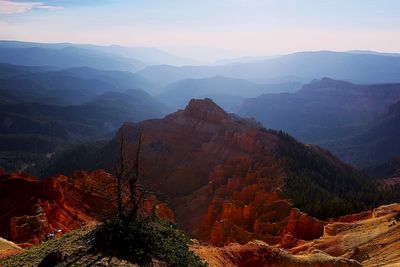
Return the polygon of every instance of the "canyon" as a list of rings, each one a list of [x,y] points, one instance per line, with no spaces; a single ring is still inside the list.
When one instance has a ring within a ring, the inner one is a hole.
[[[399,205],[395,204],[360,213],[349,214],[348,210],[356,210],[358,202],[341,193],[342,187],[335,186],[346,182],[346,191],[363,196],[363,183],[369,186],[368,177],[358,173],[326,151],[316,146],[302,144],[284,133],[266,129],[254,119],[246,119],[226,112],[210,99],[190,101],[186,108],[159,119],[148,120],[137,123],[125,123],[107,147],[109,153],[103,152],[105,157],[115,157],[119,147],[126,163],[138,167],[140,182],[152,196],[144,206],[144,210],[149,211],[154,207],[159,217],[174,221],[192,238],[198,240],[191,248],[212,266],[322,266],[359,266],[365,263],[371,266],[387,254],[385,261],[390,264],[399,260],[400,256],[395,250],[398,246],[399,225],[398,221]],[[0,171],[0,211],[0,236],[14,242],[21,247],[36,245],[86,227],[92,228],[115,211],[116,178],[104,169],[90,171],[75,171],[71,176],[57,175],[41,180],[30,175],[17,172]],[[342,216],[328,216],[318,218],[304,212],[303,205],[294,201],[299,193],[290,189],[290,181],[301,183],[311,167],[313,171],[309,192],[299,192],[306,201],[315,205],[304,208],[317,212],[321,207],[317,196],[323,194],[324,201],[333,207],[343,207]],[[338,179],[332,181],[327,171]],[[11,246],[17,254],[24,253]],[[307,198],[314,198],[316,203],[309,202]]]

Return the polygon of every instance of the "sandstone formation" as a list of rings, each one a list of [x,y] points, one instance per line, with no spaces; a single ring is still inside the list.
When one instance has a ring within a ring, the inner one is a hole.
[[[146,121],[138,124],[125,124],[118,133],[119,138],[124,137],[130,160],[134,161],[138,143],[138,136],[142,135],[142,148],[140,152],[141,175],[148,186],[173,208],[178,222],[192,236],[220,245],[230,241],[247,242],[255,237],[275,243],[279,242],[280,232],[283,228],[292,208],[290,204],[282,200],[280,188],[283,184],[281,170],[273,159],[273,151],[279,143],[279,137],[265,130],[256,122],[228,114],[210,100],[205,100],[192,100],[186,108],[159,120]]]
[[[302,212],[297,209],[292,209],[290,215],[289,220],[282,234],[282,238],[280,242],[280,245],[285,248],[289,248],[297,245],[298,241],[305,240],[312,240],[320,237],[323,235],[324,227],[326,223],[310,216]]]
[[[54,235],[80,227],[84,223],[92,221],[109,213],[112,209],[114,203],[110,200],[109,193],[113,191],[113,179],[111,175],[99,170],[100,171],[87,172],[79,171],[70,177],[64,176],[57,176],[42,180],[24,174],[16,173],[3,174],[0,178],[0,190],[2,197],[0,200],[0,210],[3,211],[0,216],[1,235],[18,243],[28,242],[35,244],[47,239]]]
[[[370,215],[352,222],[333,222],[325,226],[323,237],[291,249],[291,252],[299,255],[306,254],[316,249],[321,250],[333,256],[338,256],[357,260],[364,266],[398,266],[400,262],[400,204],[393,204],[382,206],[373,210]]]
[[[283,250],[271,246],[261,241],[253,241],[243,245],[233,243],[227,246],[220,248],[205,246],[193,246],[192,250],[207,262],[209,266],[216,267],[236,266],[245,267],[261,267],[265,266],[274,267],[318,267],[322,266],[329,267],[348,267],[363,266],[356,261],[337,257],[333,257],[321,251],[316,250],[306,255],[293,255]]]
[[[351,223],[341,222],[333,222],[325,227],[324,236],[319,239],[311,241],[290,250],[285,250],[261,241],[254,240],[242,245],[234,243],[221,247],[195,243],[190,248],[212,267],[237,266],[241,267],[274,266],[289,266],[293,267],[300,266],[314,267],[327,266],[344,267],[351,266],[398,266],[400,262],[400,255],[399,251],[400,242],[399,238],[400,224],[398,214],[400,214],[400,203],[380,207],[370,212],[362,213],[372,215],[366,218],[362,218],[356,213],[354,218],[361,218]],[[28,257],[29,251],[24,251],[20,254],[13,256],[14,260],[32,258],[36,264],[31,265],[36,266],[44,256],[55,251],[65,252],[69,255],[73,255],[75,251],[88,250],[85,239],[79,238],[92,230],[93,226],[81,228],[74,234],[68,233],[60,238],[66,242],[48,241],[58,246],[52,247],[38,245],[30,251],[46,251],[46,253],[35,253]],[[115,258],[111,259],[98,256],[96,264],[102,265],[107,264],[111,266],[138,266]],[[93,255],[89,253],[85,255],[80,254],[80,263],[89,262],[93,263]],[[3,263],[14,262],[6,259]],[[0,238],[0,248],[2,243]],[[2,259],[0,255],[0,265]]]
[[[163,119],[124,124],[117,134],[116,143],[123,142],[128,162],[135,162],[140,138],[141,148],[139,152],[140,174],[145,185],[173,209],[177,221],[190,236],[221,246],[233,242],[245,243],[254,239],[262,240],[270,244],[278,244],[283,239],[292,238],[291,245],[296,245],[298,240],[318,238],[322,235],[324,223],[297,211],[284,194],[286,171],[276,154],[276,150],[281,146],[287,145],[287,141],[275,132],[267,130],[254,120],[241,118],[233,114],[228,114],[209,99],[191,100],[187,107],[167,116]],[[336,164],[340,167],[341,162],[332,157]],[[318,154],[324,152],[312,147]]]
[[[77,171],[70,177],[61,175],[41,180],[22,173],[4,173],[0,177],[0,221],[0,235],[17,243],[37,244],[55,236],[80,227],[85,224],[97,221],[115,212],[115,177],[101,170],[96,170],[91,172]],[[150,212],[154,206],[158,215],[163,218],[173,220],[175,215],[165,204],[161,203],[154,197],[150,197],[143,208],[146,212]]]

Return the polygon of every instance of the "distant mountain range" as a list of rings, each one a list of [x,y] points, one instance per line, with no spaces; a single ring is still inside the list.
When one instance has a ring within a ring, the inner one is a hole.
[[[347,82],[335,80],[328,78],[325,78],[311,82],[295,93],[265,94],[255,98],[245,100],[239,113],[244,116],[253,117],[259,120],[268,128],[280,129],[288,132],[306,142],[313,143],[318,143],[327,138],[339,137],[352,130],[352,128],[369,122],[386,112],[389,106],[400,99],[400,84],[362,85],[358,85]]]
[[[0,62],[19,65],[34,66],[53,66],[61,68],[70,68],[83,66],[107,70],[115,70],[136,71],[146,66],[144,63],[137,60],[113,56],[95,51],[71,46],[59,49],[35,47],[23,48],[18,48],[0,47]]]
[[[150,48],[133,48],[118,46],[104,46],[64,43],[53,44],[7,41],[0,41],[0,107],[3,124],[1,128],[4,139],[2,153],[9,156],[8,150],[18,152],[9,145],[19,143],[9,140],[32,140],[32,135],[41,135],[42,149],[52,151],[56,144],[102,135],[114,130],[125,120],[135,121],[162,116],[169,112],[183,108],[191,98],[210,98],[229,112],[236,112],[247,117],[254,117],[267,127],[286,131],[305,142],[318,144],[331,150],[345,160],[359,166],[381,163],[396,155],[397,143],[395,138],[397,131],[395,111],[395,105],[389,113],[389,107],[400,100],[400,54],[365,51],[333,52],[328,51],[304,52],[272,57],[247,57],[223,61],[211,66],[195,66],[196,62],[171,55],[161,50]],[[31,147],[27,141],[19,147]],[[30,126],[25,129],[21,128],[23,124]],[[55,128],[51,134],[45,131]]]
[[[249,97],[255,97],[264,93],[289,92],[293,92],[300,88],[301,84],[295,82],[278,84],[257,84],[247,80],[231,78],[220,76],[216,76],[210,78],[181,80],[171,84],[162,89],[163,93],[158,96],[158,98],[168,105],[175,108],[184,108],[190,99],[195,98],[210,98],[226,110],[230,112],[237,112],[243,100]]]
[[[66,105],[79,104],[88,101],[94,97],[108,91],[125,91],[129,89],[141,89],[146,90],[153,86],[143,78],[129,72],[113,71],[104,71],[83,67],[59,70],[53,70],[46,67],[30,67],[5,64],[0,64],[0,103],[38,102],[48,104]]]
[[[400,84],[357,85],[348,82],[335,80],[327,78],[311,82],[295,93],[265,94],[255,98],[245,100],[239,114],[248,117],[254,117],[262,122],[266,127],[285,131],[308,143],[319,144],[332,151],[341,158],[359,166],[365,166],[382,162],[400,153],[397,144],[396,138],[399,134],[398,105],[392,105],[400,99]]]
[[[319,79],[323,77],[330,77],[334,79],[345,80],[358,83],[389,83],[400,82],[400,57],[377,54],[365,53],[335,52],[325,51],[318,52],[301,52],[264,60],[242,63],[217,66],[186,66],[180,67],[164,65],[154,66],[150,66],[138,72],[142,76],[153,81],[157,86],[162,87],[174,82],[185,79],[195,79],[211,77],[218,75],[241,79],[246,79],[257,83],[286,82],[290,81],[307,82],[314,79]]]
[[[63,68],[79,67],[83,66],[100,69],[109,70],[113,70],[136,71],[148,65],[164,64],[179,65],[193,64],[197,63],[193,60],[175,56],[159,49],[142,47],[126,47],[113,45],[111,46],[101,46],[80,44],[64,43],[41,43],[10,41],[0,41],[0,62],[19,65],[36,66],[53,66]]]

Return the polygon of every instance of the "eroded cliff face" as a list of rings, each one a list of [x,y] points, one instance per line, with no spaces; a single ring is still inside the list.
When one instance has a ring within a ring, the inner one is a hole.
[[[282,233],[280,242],[280,246],[284,248],[290,248],[297,245],[303,241],[316,239],[322,236],[324,231],[324,227],[326,224],[326,222],[317,219],[306,214],[295,208],[291,210],[288,222]]]
[[[102,170],[88,171],[77,171],[71,176],[58,175],[41,180],[25,174],[15,173],[3,173],[0,177],[0,221],[0,236],[18,243],[37,244],[47,239],[71,230],[79,228],[88,223],[95,223],[102,219],[115,213],[116,208],[115,203],[116,182],[113,176]],[[150,196],[142,208],[143,212],[150,212],[154,206],[157,214],[163,218],[173,220],[175,214],[164,204],[159,202],[154,196]]]
[[[152,120],[134,124],[126,123],[117,134],[117,142],[123,140],[128,161],[135,162],[140,137],[141,147],[139,154],[140,173],[147,187],[153,191],[173,209],[177,221],[190,236],[207,241],[219,246],[233,242],[245,243],[253,239],[259,239],[271,244],[278,244],[283,236],[291,235],[296,239],[308,239],[320,237],[323,231],[323,222],[316,223],[304,215],[292,217],[298,213],[282,193],[284,182],[285,172],[275,154],[276,148],[283,142],[276,133],[266,130],[258,123],[251,119],[244,119],[232,114],[228,114],[209,99],[191,100],[187,107],[160,120]],[[310,234],[306,231],[311,224]],[[289,221],[291,226],[287,228]],[[301,225],[307,223],[306,227]]]
[[[323,235],[319,238],[308,240],[297,240],[293,244],[289,244],[288,248],[284,249],[282,244],[272,246],[260,241],[252,241],[241,245],[233,243],[222,247],[215,247],[204,245],[195,245],[191,248],[211,266],[339,266],[399,266],[400,262],[400,204],[395,203],[379,207],[373,210],[355,214],[351,214],[338,218],[333,219],[323,227]],[[295,232],[307,227],[318,229],[321,222],[309,217],[293,208],[290,219],[294,223],[289,223],[284,231],[291,229]],[[299,225],[298,229],[294,230],[295,225]],[[308,235],[313,232],[306,231]]]
[[[53,234],[61,233],[69,230],[78,228],[84,223],[93,221],[112,212],[114,204],[110,197],[113,193],[114,182],[114,178],[106,172],[100,170],[91,172],[77,171],[71,177],[63,176],[56,176],[43,180],[38,179],[24,174],[14,173],[3,174],[0,178],[0,191],[2,196],[0,200],[0,210],[4,211],[0,215],[1,232],[0,235],[15,242],[20,243],[26,242],[34,244],[41,242]]]

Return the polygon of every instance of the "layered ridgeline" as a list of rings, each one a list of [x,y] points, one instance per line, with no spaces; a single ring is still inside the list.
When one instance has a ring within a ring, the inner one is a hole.
[[[248,62],[218,66],[184,66],[180,67],[164,65],[149,66],[137,73],[142,76],[151,80],[160,87],[164,87],[168,84],[185,79],[195,79],[211,77],[218,75],[240,79],[244,79],[259,83],[291,82],[295,81],[304,83],[316,78],[329,77],[336,79],[349,81],[357,83],[389,83],[400,82],[400,58],[398,54],[391,55],[376,53],[374,54],[366,52],[341,52],[320,51],[316,52],[300,52],[272,58],[256,60]]]
[[[398,155],[398,147],[396,137],[398,133],[398,108],[393,104],[400,100],[400,84],[357,85],[347,82],[324,78],[320,80],[315,80],[295,93],[281,94],[265,94],[255,98],[245,100],[239,113],[244,116],[254,117],[269,127],[286,131],[305,142],[317,144],[331,151],[342,159],[356,165],[364,167],[378,164],[388,160],[392,157]]]
[[[175,82],[161,89],[161,94],[157,97],[166,104],[172,107],[179,108],[184,108],[190,99],[195,98],[210,98],[226,110],[230,112],[237,112],[245,98],[254,97],[266,93],[293,92],[300,88],[301,84],[294,82],[270,84],[258,84],[247,80],[231,78],[220,76],[215,76],[215,77],[199,79],[186,79]]]
[[[29,67],[1,64],[0,69],[0,166],[11,170],[33,168],[37,171],[37,165],[48,160],[54,154],[76,142],[90,138],[92,141],[107,134],[113,135],[124,121],[139,121],[145,119],[160,117],[167,113],[167,108],[140,88],[146,89],[148,84],[145,80],[130,73],[115,71],[103,71],[87,68],[82,68],[62,70],[52,70],[48,68],[36,67]]]
[[[0,64],[0,103],[38,102],[46,104],[67,105],[72,105],[81,104],[108,91],[112,91],[123,92],[130,89],[136,89],[147,90],[152,87],[151,83],[139,76],[128,72],[118,71],[107,71],[84,67],[64,69],[60,70],[53,67],[34,67],[5,64]]]
[[[135,162],[140,135],[139,169],[144,185],[170,206],[175,213],[177,222],[192,236],[220,245],[230,241],[245,242],[254,238],[263,240],[272,244],[278,243],[286,231],[301,239],[314,239],[322,234],[323,222],[310,218],[296,210],[295,207],[321,219],[341,215],[375,206],[385,201],[383,194],[379,192],[376,185],[365,175],[354,170],[320,148],[302,144],[286,134],[263,128],[258,122],[227,113],[209,99],[203,100],[191,100],[187,107],[162,119],[150,120],[137,123],[126,123],[119,131],[115,140],[107,146],[107,151],[99,152],[110,158],[112,148],[116,149],[123,139],[126,161]]]
[[[83,66],[107,70],[113,70],[136,71],[146,66],[143,62],[132,58],[128,58],[114,54],[93,50],[81,47],[74,47],[73,45],[55,46],[50,45],[46,47],[39,44],[33,44],[29,46],[18,46],[18,43],[4,42],[0,42],[0,62],[20,65],[33,66],[53,66],[61,68],[67,68]]]
[[[0,43],[0,62],[25,65],[30,66],[49,66],[68,67],[85,66],[99,69],[116,70],[123,70],[134,71],[148,65],[160,64],[183,65],[196,63],[193,60],[172,55],[160,49],[144,47],[127,47],[115,45],[106,46],[102,46],[86,44],[60,43],[40,43],[2,40]]]
[[[360,126],[363,126],[387,112],[389,106],[400,100],[400,84],[358,85],[343,81],[335,80],[328,78],[324,78],[320,80],[315,80],[304,86],[298,91],[294,93],[265,94],[255,98],[245,100],[239,113],[244,116],[254,117],[268,127],[285,131],[306,142],[315,143],[319,143],[336,138],[345,136],[360,130]]]

